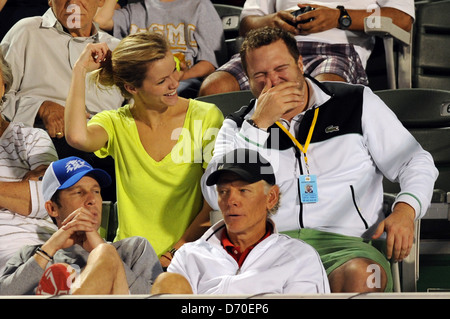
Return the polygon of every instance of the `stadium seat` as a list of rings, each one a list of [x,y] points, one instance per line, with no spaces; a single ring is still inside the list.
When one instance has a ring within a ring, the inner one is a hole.
[[[227,50],[228,56],[228,60],[234,54],[239,52],[240,47],[243,41],[243,37],[239,36],[240,16],[242,8],[237,6],[222,4],[214,4],[214,6],[219,15],[222,20],[222,25],[224,30],[225,38],[225,42]]]
[[[99,229],[99,233],[102,238],[106,240],[107,236],[108,225],[109,223],[109,218],[112,207],[112,202],[110,201],[103,201],[102,206],[102,215],[101,224]]]
[[[395,26],[389,18],[381,18],[377,20],[373,17],[367,18],[365,22],[365,32],[378,37],[374,51],[370,58],[366,69],[370,82],[369,86],[376,90],[383,89],[406,88],[429,88],[446,90],[450,88],[450,43],[450,26],[448,22],[450,18],[450,0],[437,1],[423,0],[415,1],[416,17],[413,30],[409,33]],[[383,43],[385,57],[379,57],[380,38]],[[387,73],[387,86],[383,82],[380,78],[382,72]],[[385,63],[385,66],[380,63]]]
[[[416,12],[415,33],[413,51],[413,87],[422,88],[430,88],[447,90],[450,89],[450,58],[450,0],[444,1],[422,1],[422,3],[416,3]]]
[[[412,88],[410,89],[384,90],[375,92],[393,111],[406,128],[410,131],[422,146],[426,150],[430,152],[440,173],[434,188],[450,191],[450,91],[432,89]],[[385,183],[385,191],[390,193],[399,191],[398,186]]]
[[[197,97],[196,100],[198,100],[214,104],[220,109],[225,117],[229,114],[238,110],[243,106],[248,104],[250,100],[254,98],[250,90],[243,90],[237,91],[232,92],[222,93],[205,96]]]
[[[222,23],[225,35],[225,39],[231,39],[235,38],[239,36],[240,16],[242,9],[241,7],[223,4],[213,4],[221,19],[222,19]]]
[[[102,206],[102,217],[101,224],[99,229],[99,233],[101,237],[107,241],[112,242],[115,238],[118,221],[117,220],[117,204],[110,201],[103,201]]]
[[[401,88],[410,88],[411,86],[412,59],[411,55],[412,43],[412,34],[400,28],[393,23],[391,18],[373,15],[373,16],[366,18],[364,22],[364,30],[366,34],[378,37],[383,40],[384,54],[383,64],[385,62],[386,78],[387,84],[386,88],[390,89]],[[372,60],[369,59],[367,73],[370,74],[370,62],[374,59],[371,55]]]

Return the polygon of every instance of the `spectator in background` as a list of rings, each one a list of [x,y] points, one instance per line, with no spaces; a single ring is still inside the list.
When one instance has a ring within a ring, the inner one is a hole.
[[[20,123],[11,123],[0,115],[0,243],[0,275],[3,271],[6,263],[22,246],[29,244],[43,244],[52,234],[57,229],[45,210],[42,194],[40,177],[44,175],[45,170],[52,161],[57,160],[56,151],[47,133],[40,129],[26,127]],[[12,71],[0,51],[0,94],[2,98],[0,102],[0,110],[6,94],[13,83]]]
[[[50,7],[43,16],[26,18],[18,21],[2,40],[1,45],[5,58],[10,64],[13,71],[14,81],[5,103],[4,114],[8,119],[28,125],[45,128],[52,139],[58,154],[59,158],[75,155],[86,160],[96,167],[102,167],[114,176],[113,163],[111,158],[99,160],[93,154],[80,152],[68,146],[64,137],[64,107],[71,80],[71,72],[74,64],[85,47],[88,43],[105,42],[112,49],[118,44],[119,40],[100,30],[93,24],[93,17],[104,0],[79,0],[75,1],[55,0],[49,0]],[[92,83],[86,82],[87,90],[85,112],[87,118],[105,109],[117,109],[124,101],[117,88],[99,89]],[[115,200],[114,186],[103,190],[105,200]]]
[[[350,83],[368,85],[368,80],[365,71],[366,64],[374,45],[374,39],[364,33],[364,18],[370,16],[375,19],[379,15],[392,18],[394,23],[407,31],[411,29],[415,13],[414,0],[388,0],[384,1],[368,0],[356,0],[346,1],[342,3],[341,9],[336,8],[336,1],[325,0],[321,1],[271,0],[246,0],[241,16],[240,33],[244,36],[250,30],[265,26],[278,27],[295,34],[299,50],[303,58],[304,73],[308,74],[320,81],[342,81]],[[239,54],[236,54],[226,63],[205,79],[198,95],[207,95],[249,89],[249,80],[242,67]],[[306,8],[308,5],[315,10],[299,15],[295,20],[291,12],[299,8]]]
[[[27,245],[9,261],[3,275],[0,279],[0,295],[51,294],[51,295],[66,294],[149,294],[154,280],[162,271],[156,255],[150,244],[144,238],[132,237],[111,244],[104,241],[98,233],[102,215],[102,198],[99,189],[111,182],[110,176],[102,169],[95,169],[80,158],[70,157],[52,163],[46,171],[43,180],[43,193],[46,209],[59,228],[43,245]]]
[[[207,228],[203,225],[208,222],[210,207],[205,203],[201,193],[200,180],[212,154],[215,138],[223,120],[223,115],[215,105],[177,96],[178,78],[175,60],[165,37],[156,32],[140,32],[124,38],[112,53],[105,44],[89,44],[73,68],[73,81],[66,105],[66,132],[68,141],[73,147],[96,154],[101,157],[112,155],[116,164],[119,226],[116,240],[132,236],[142,236],[148,239],[161,259],[163,266],[168,265],[175,250],[185,242],[199,238]],[[86,124],[84,117],[84,102],[86,73],[99,69],[95,75],[98,82],[106,86],[117,85],[125,97],[132,98],[133,103],[116,110],[99,112]]]
[[[271,217],[276,214],[281,196],[271,164],[259,155],[256,151],[247,149],[235,149],[223,156],[218,169],[207,178],[207,185],[212,186],[216,185],[219,206],[224,219],[214,225],[198,241],[184,245],[176,254],[167,272],[155,281],[152,293],[170,293],[171,288],[166,288],[164,283],[171,273],[179,274],[186,278],[195,294],[259,294],[263,293],[282,294],[311,293],[330,293],[328,280],[318,253],[308,244],[288,236],[279,234]]]
[[[223,63],[226,56],[224,37],[221,19],[212,4],[209,0],[146,0],[135,3],[131,3],[119,10],[115,10],[116,0],[106,0],[105,5],[100,9],[95,18],[101,28],[108,31],[112,31],[115,37],[120,38],[137,32],[148,31],[158,32],[167,37],[172,53],[179,59],[181,68],[180,77],[180,84],[177,90],[180,97],[193,98],[197,97],[202,80]]]

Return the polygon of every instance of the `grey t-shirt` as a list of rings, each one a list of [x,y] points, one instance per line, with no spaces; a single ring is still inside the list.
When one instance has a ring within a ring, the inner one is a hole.
[[[120,39],[125,37],[130,34],[145,31],[154,31],[165,35],[169,42],[172,53],[183,52],[186,63],[190,67],[202,60],[208,61],[216,67],[225,62],[226,54],[224,40],[224,34],[221,19],[210,0],[177,0],[170,2],[161,2],[158,0],[144,0],[137,3],[131,3],[121,9],[115,11],[113,18],[114,22],[113,35]]]
[[[139,237],[131,237],[112,243],[116,249],[123,262],[124,267],[131,294],[149,294],[153,283],[157,276],[163,271],[158,257],[150,244],[145,238]],[[0,278],[0,295],[28,295],[35,294],[35,290],[45,270],[40,267],[33,257],[38,246],[24,246],[21,251],[9,260],[3,274]],[[85,268],[89,254],[80,245],[76,245],[69,248],[59,250],[53,257],[53,263],[60,263],[75,264],[81,269]]]

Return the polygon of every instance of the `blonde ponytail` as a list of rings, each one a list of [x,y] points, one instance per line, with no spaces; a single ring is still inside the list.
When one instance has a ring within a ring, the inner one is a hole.
[[[110,87],[114,85],[118,87],[125,98],[131,98],[131,94],[124,88],[126,84],[136,88],[140,88],[146,76],[148,64],[154,61],[164,58],[169,50],[169,46],[164,36],[154,32],[142,32],[130,35],[123,39],[107,58],[101,68],[92,74],[94,80],[98,86]]]

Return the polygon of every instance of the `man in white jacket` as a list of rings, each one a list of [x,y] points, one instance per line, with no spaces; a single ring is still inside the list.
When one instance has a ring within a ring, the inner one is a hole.
[[[207,185],[208,176],[217,169],[220,158],[232,149],[241,148],[255,149],[272,164],[283,198],[279,211],[273,218],[279,230],[312,245],[319,252],[328,275],[332,292],[351,292],[392,291],[392,282],[389,258],[400,260],[409,254],[414,237],[414,220],[423,217],[428,209],[438,172],[429,153],[424,150],[381,99],[367,87],[339,82],[319,82],[303,74],[303,64],[294,37],[284,30],[265,27],[248,33],[241,50],[243,66],[249,76],[252,93],[257,98],[225,119],[216,139],[214,154],[202,179],[202,187],[205,198],[213,209],[218,209],[215,189]],[[383,211],[383,177],[399,183],[401,191],[397,196],[390,215],[386,217]],[[386,255],[372,245],[372,241],[380,239],[384,232],[386,241],[379,241],[386,247]]]
[[[214,225],[197,241],[183,245],[176,253],[168,269],[168,273],[164,274],[155,282],[152,293],[174,292],[165,286],[164,281],[173,277],[173,273],[180,274],[186,278],[195,294],[253,294],[270,293],[274,294],[325,293],[330,292],[327,276],[318,254],[311,246],[301,241],[278,233],[270,216],[276,212],[280,198],[279,189],[275,182],[275,176],[271,165],[255,151],[247,149],[235,149],[224,156],[218,170],[209,176],[207,185],[217,185],[218,203],[224,219]]]

